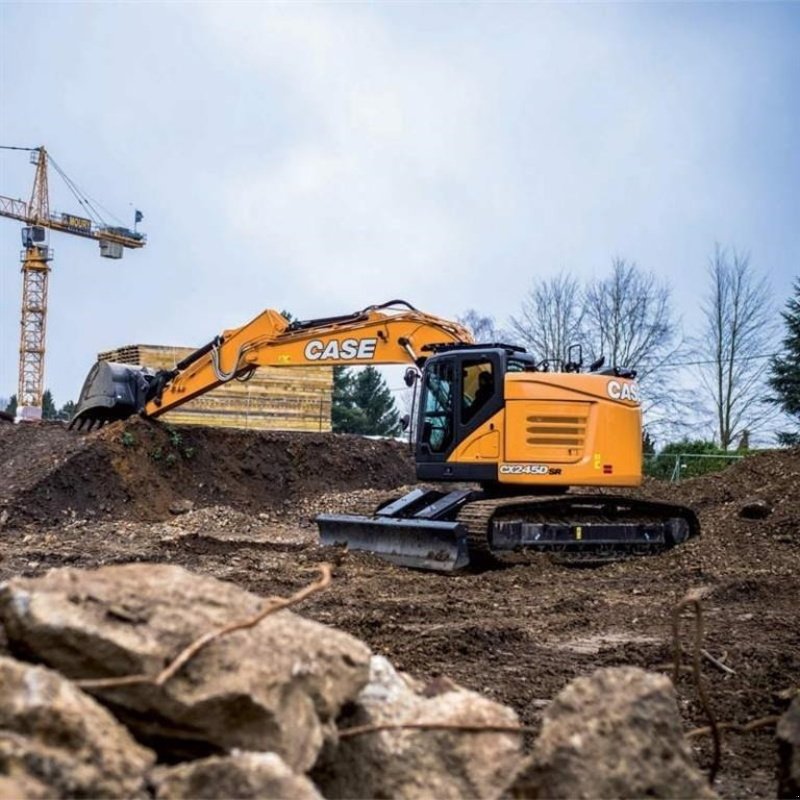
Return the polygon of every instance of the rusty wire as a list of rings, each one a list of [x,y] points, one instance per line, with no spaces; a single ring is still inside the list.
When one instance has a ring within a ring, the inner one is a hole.
[[[721,744],[720,729],[712,710],[707,692],[702,680],[701,657],[704,634],[702,599],[706,593],[704,590],[695,589],[689,591],[673,609],[672,622],[674,664],[673,665],[673,683],[677,685],[681,669],[680,617],[684,608],[690,607],[694,610],[695,626],[692,671],[694,682],[700,704],[709,722],[709,730],[712,736],[713,746],[712,762],[709,768],[708,777],[709,783],[713,785],[721,763]]]

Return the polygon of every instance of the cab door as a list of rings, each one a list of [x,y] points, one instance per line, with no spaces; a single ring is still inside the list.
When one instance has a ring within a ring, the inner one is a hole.
[[[503,357],[499,351],[468,350],[434,357],[426,365],[423,376],[416,452],[417,474],[420,479],[443,480],[492,480],[496,478],[496,465],[463,464],[449,463],[448,459],[455,448],[468,436],[503,406]]]

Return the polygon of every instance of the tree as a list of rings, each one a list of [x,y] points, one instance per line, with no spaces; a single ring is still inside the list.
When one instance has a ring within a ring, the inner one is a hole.
[[[761,359],[769,346],[773,327],[769,288],[766,280],[757,276],[751,267],[749,255],[733,251],[729,252],[717,245],[709,267],[710,289],[703,306],[704,330],[697,347],[702,362],[699,366],[701,384],[712,407],[717,439],[722,450],[727,451],[746,429],[751,435],[764,425],[770,413],[765,390],[765,373]]]
[[[469,309],[462,315],[457,317],[457,321],[469,330],[476,342],[481,343],[497,343],[503,341],[503,333],[496,327],[494,317],[481,315],[476,309]]]
[[[367,366],[356,375],[353,396],[355,406],[363,411],[366,422],[365,434],[385,436],[397,436],[400,432],[399,417],[392,394],[380,372],[374,366]]]
[[[374,367],[368,366],[354,375],[348,367],[335,367],[332,412],[332,427],[334,432],[355,433],[365,435],[394,436],[400,433],[399,417],[392,394],[380,372]]]
[[[68,421],[72,418],[77,408],[76,402],[72,401],[67,401],[61,408],[58,413],[58,419]]]
[[[510,326],[516,338],[539,357],[547,361],[557,369],[567,357],[568,348],[573,344],[582,342],[583,336],[582,326],[584,315],[584,303],[582,290],[577,280],[563,273],[555,277],[536,281],[523,299],[519,315],[510,317]]]
[[[12,394],[10,399],[4,411],[9,414],[13,417],[17,416],[16,415],[18,403],[16,394]]]
[[[642,270],[635,264],[615,257],[610,277],[594,280],[586,289],[584,319],[587,339],[593,359],[605,355],[606,365],[635,369],[639,380],[643,382],[653,372],[675,356],[679,345],[678,327],[673,319],[669,288],[657,280],[653,274]]]
[[[605,367],[617,367],[635,370],[640,389],[643,412],[651,437],[674,436],[679,429],[685,434],[690,416],[688,412],[689,398],[679,389],[674,367],[684,348],[684,341],[672,310],[670,290],[651,273],[622,258],[614,258],[610,275],[593,281],[586,287],[583,317],[583,340],[591,360],[605,357]]]
[[[353,397],[354,381],[352,370],[345,366],[334,366],[333,371],[333,387],[331,413],[333,432],[342,433],[360,432],[366,425],[363,411],[355,406]]]
[[[52,392],[48,389],[42,394],[42,418],[46,420],[54,420],[58,418],[58,412],[53,399]]]
[[[790,297],[782,314],[785,326],[785,335],[782,341],[782,352],[780,356],[773,357],[770,364],[770,375],[768,383],[774,394],[772,401],[794,420],[797,430],[793,432],[781,432],[778,437],[781,444],[794,445],[800,444],[800,277],[794,285],[794,297]]]

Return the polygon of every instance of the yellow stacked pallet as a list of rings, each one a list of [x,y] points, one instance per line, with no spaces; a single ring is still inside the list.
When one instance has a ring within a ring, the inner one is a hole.
[[[233,380],[163,415],[160,419],[173,423],[250,429],[331,431],[332,368],[328,367],[260,367],[247,382]],[[99,354],[98,359],[158,369],[171,369],[192,352],[193,348],[152,345],[130,345]]]

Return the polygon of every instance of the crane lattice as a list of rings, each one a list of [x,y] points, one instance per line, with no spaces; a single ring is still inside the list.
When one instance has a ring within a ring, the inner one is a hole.
[[[23,279],[19,372],[17,400],[17,418],[21,420],[41,419],[43,390],[48,278],[53,252],[48,243],[48,231],[53,230],[99,241],[101,257],[121,259],[125,248],[136,249],[145,246],[146,236],[135,229],[142,216],[140,211],[135,212],[134,228],[130,229],[121,224],[116,226],[107,224],[98,210],[98,204],[81,191],[48,154],[44,147],[31,148],[0,146],[0,149],[28,151],[36,170],[29,202],[0,195],[0,216],[23,222],[21,256]],[[65,213],[51,214],[49,206],[48,177],[48,163],[61,176],[84,210],[86,216]]]

